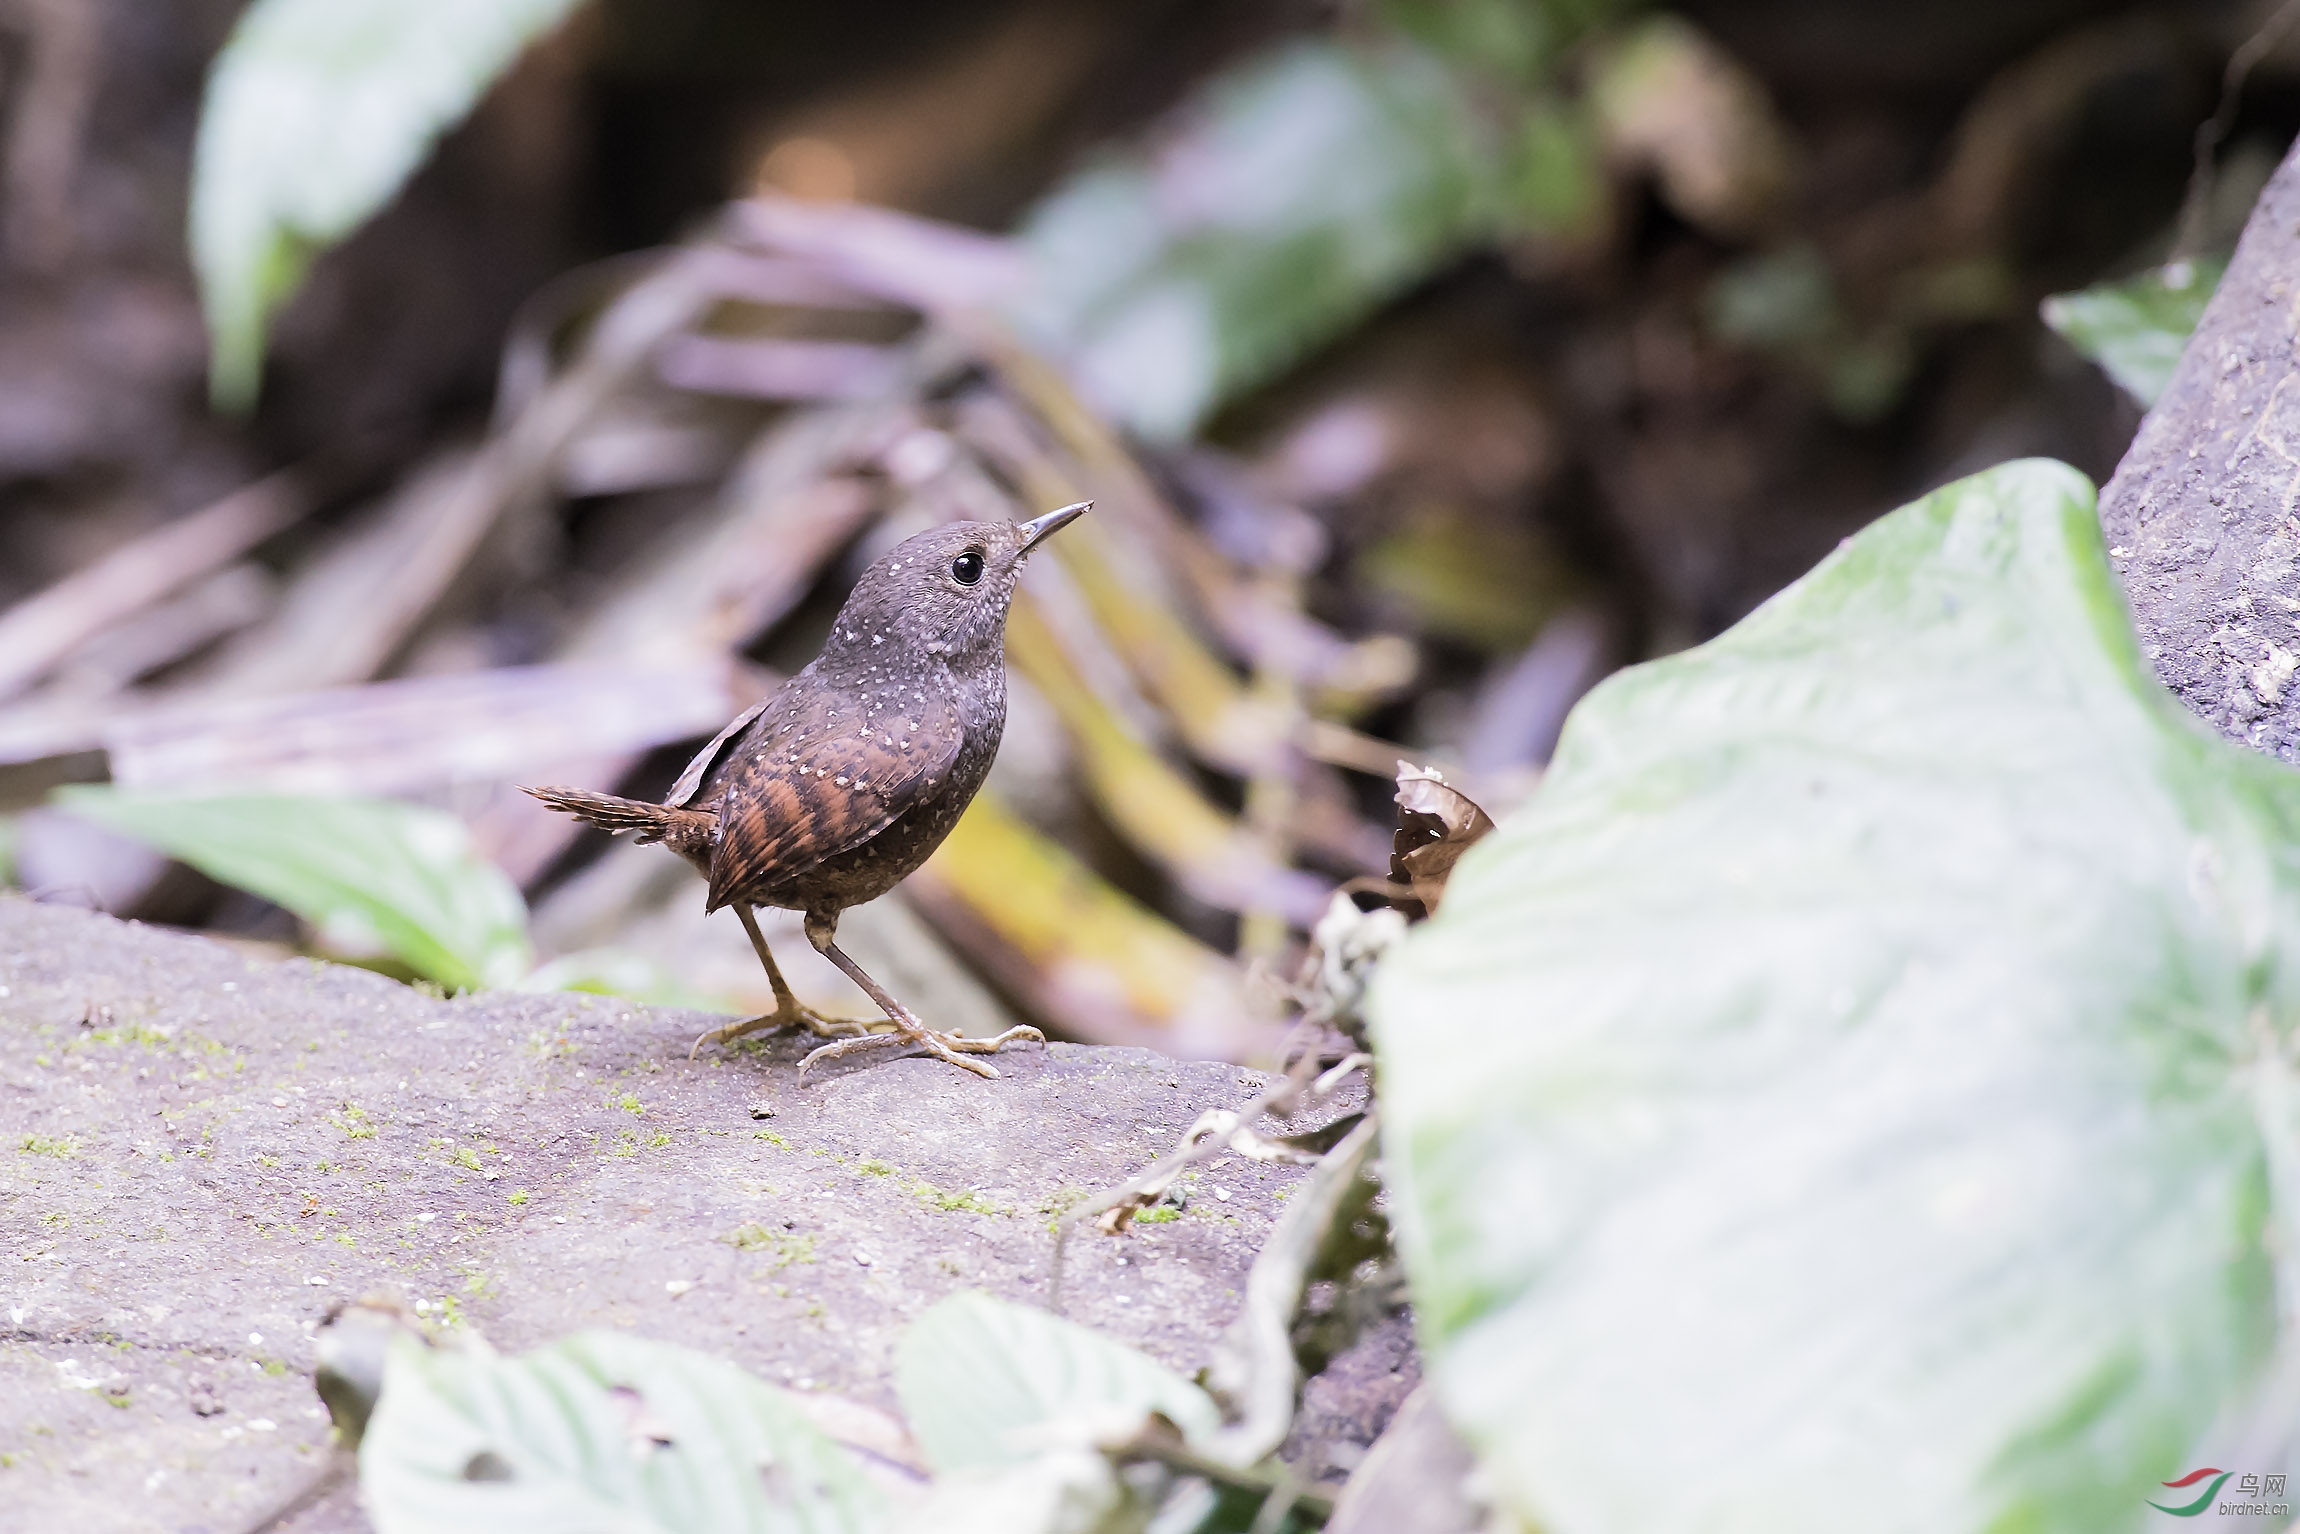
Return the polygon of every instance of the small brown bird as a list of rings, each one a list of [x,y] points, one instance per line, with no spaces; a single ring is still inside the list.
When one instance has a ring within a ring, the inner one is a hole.
[[[840,912],[886,893],[921,865],[947,835],[986,779],[1005,721],[1004,629],[1017,579],[1031,549],[1092,506],[1084,501],[1021,523],[954,523],[911,537],[872,564],[843,605],[821,654],[775,692],[737,718],[692,760],[661,805],[557,786],[523,790],[594,825],[670,846],[709,878],[707,911],[734,907],[777,996],[776,1011],[703,1034],[693,1047],[793,1025],[836,1040],[809,1053],[800,1067],[874,1046],[911,1045],[987,1078],[999,1073],[976,1056],[1042,1033],[1022,1025],[985,1041],[932,1030],[867,975],[833,940]],[[893,1031],[824,1016],[796,1001],[752,914],[761,905],[801,911],[807,938],[881,1007]]]

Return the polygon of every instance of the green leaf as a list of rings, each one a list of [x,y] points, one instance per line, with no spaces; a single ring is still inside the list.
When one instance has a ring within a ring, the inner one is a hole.
[[[1526,84],[1539,83],[1556,65],[1560,54],[1589,30],[1633,6],[1622,0],[1382,0],[1377,13],[1393,27],[1453,63]]]
[[[593,1331],[512,1359],[476,1350],[431,1350],[406,1337],[393,1344],[381,1398],[358,1455],[363,1503],[380,1534],[504,1534],[515,1529],[590,1534],[862,1534],[882,1526],[881,1499],[846,1452],[816,1431],[782,1393],[726,1362],[687,1349]]]
[[[2179,360],[2225,270],[2225,260],[2200,258],[2142,272],[2132,277],[2045,299],[2040,310],[2045,323],[2144,406],[2152,406],[2168,387]]]
[[[1610,194],[1601,144],[1586,104],[1554,95],[1529,97],[1505,170],[1508,211],[1504,232],[1567,246],[1601,237],[1609,211]]]
[[[1112,161],[1074,178],[1031,213],[1020,233],[1038,272],[1019,322],[1062,354],[1099,404],[1138,431],[1167,440],[1186,435],[1221,401],[1269,378],[1501,224],[1509,162],[1502,135],[1478,115],[1462,82],[1417,48],[1362,49],[1319,41],[1298,43],[1219,78],[1192,102],[1170,141],[1155,156]]]
[[[562,19],[576,0],[254,0],[243,13],[211,69],[195,149],[189,237],[211,338],[211,392],[220,406],[244,410],[255,398],[269,317],[294,291],[315,252],[344,237],[388,201],[429,152],[438,135],[461,119],[529,41]]]
[[[1103,1432],[1126,1433],[1151,1411],[1163,1412],[1192,1440],[1219,1426],[1219,1413],[1206,1393],[1145,1354],[1044,1311],[964,1292],[939,1302],[915,1320],[896,1348],[894,1386],[925,1459],[939,1472],[1017,1464],[1045,1450],[1073,1447]]]
[[[2278,1339],[2274,1250],[2295,1251],[2300,1132],[2291,1032],[2300,1015],[2300,780],[2280,765],[2209,736],[2160,690],[2137,652],[2083,478],[2063,465],[2026,461],[1964,480],[1878,522],[1716,642],[1618,675],[1584,700],[1535,799],[1460,862],[1441,913],[1390,954],[1372,993],[1386,1116],[1385,1171],[1435,1383],[1505,1505],[1554,1534],[1671,1529],[2100,1531],[2131,1528],[2207,1442],[2231,1455]]]
[[[1356,41],[1298,40],[1225,71],[1197,90],[1150,149],[1107,158],[1065,181],[1026,217],[1019,232],[1035,273],[1013,319],[1068,366],[1100,408],[1151,439],[1181,439],[1224,404],[1346,333],[1382,304],[1475,248],[1522,236],[1570,246],[1602,226],[1608,201],[1602,146],[1585,104],[1556,88],[1558,53],[1630,3],[1620,0],[1392,0]]]
[[[268,898],[313,925],[324,943],[353,954],[389,953],[442,985],[459,988],[514,985],[529,969],[524,903],[507,875],[475,854],[463,824],[452,815],[391,801],[262,795],[190,797],[82,786],[59,789],[54,801],[65,810],[156,847],[217,880]]]

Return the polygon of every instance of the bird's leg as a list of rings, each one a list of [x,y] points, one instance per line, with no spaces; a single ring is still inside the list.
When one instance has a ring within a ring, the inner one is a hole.
[[[870,1035],[871,1025],[860,1020],[829,1018],[800,1003],[786,982],[758,926],[751,906],[739,904],[733,906],[764,968],[777,1000],[774,1012],[738,1021],[699,1036],[689,1052],[692,1060],[704,1044],[724,1044],[752,1033],[800,1026],[818,1037],[836,1039]]]
[[[835,1038],[870,1032],[873,1025],[861,1019],[830,1018],[799,1002],[782,974],[756,921],[754,907],[739,905],[734,908],[769,979],[777,1000],[775,1017],[797,1022],[820,1037]]]
[[[986,1078],[997,1078],[1000,1073],[987,1063],[967,1056],[995,1052],[1011,1041],[1024,1040],[1044,1041],[1044,1035],[1034,1027],[1019,1024],[991,1039],[976,1039],[930,1029],[866,973],[834,943],[835,916],[824,917],[810,912],[804,921],[809,942],[861,987],[884,1011],[898,1032],[872,1033],[819,1046],[799,1062],[800,1078],[814,1063],[867,1049],[892,1045],[918,1046],[937,1058]]]

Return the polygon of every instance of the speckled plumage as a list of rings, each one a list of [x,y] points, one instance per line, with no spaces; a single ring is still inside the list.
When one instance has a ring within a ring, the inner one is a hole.
[[[857,978],[907,1034],[914,1022],[837,951],[830,938],[839,912],[888,892],[922,864],[946,837],[986,779],[1005,721],[1004,626],[1017,579],[1031,545],[1085,509],[1077,506],[1030,523],[952,523],[908,539],[872,564],[843,605],[820,655],[706,746],[660,805],[565,788],[527,789],[542,801],[608,829],[636,831],[641,842],[662,841],[693,863],[709,880],[708,910],[733,905],[742,913],[782,1004],[773,1018],[805,1022],[749,917],[751,907],[770,906],[805,912],[809,940]],[[981,573],[970,585],[953,572],[971,558]]]

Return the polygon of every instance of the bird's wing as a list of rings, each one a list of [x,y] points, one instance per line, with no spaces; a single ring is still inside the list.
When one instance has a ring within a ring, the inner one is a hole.
[[[780,695],[780,689],[755,703],[734,719],[689,762],[662,802],[667,807],[675,808],[687,806],[711,773],[727,755],[737,737],[755,721]]]
[[[890,707],[838,689],[794,689],[784,707],[768,715],[772,725],[739,743],[738,756],[725,766],[719,812],[720,838],[711,862],[709,908],[716,910],[747,891],[773,888],[882,832],[944,781],[958,754],[964,730],[949,699],[935,694]]]

